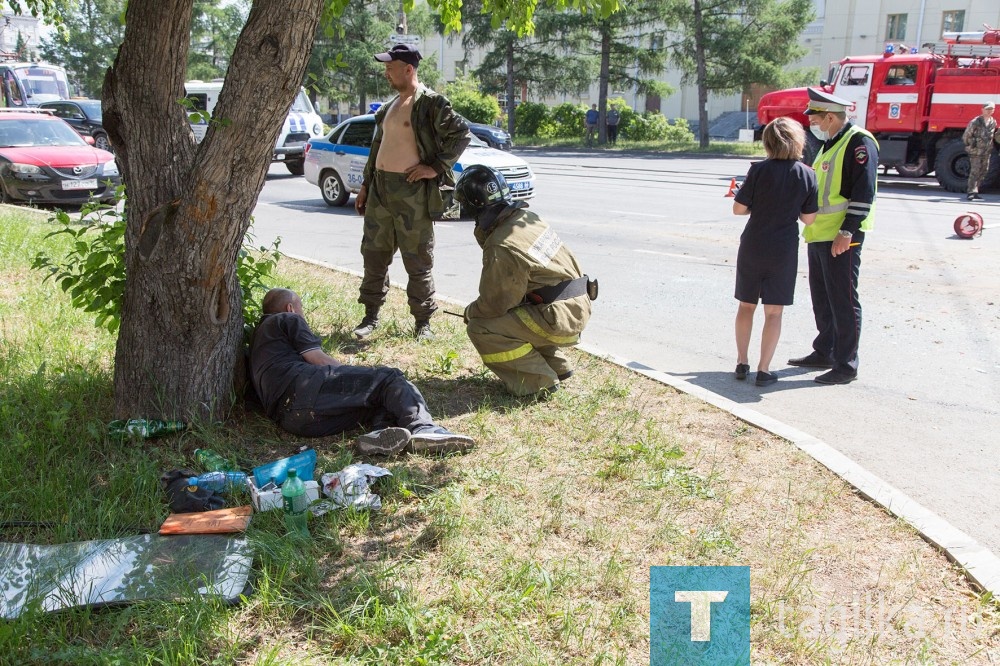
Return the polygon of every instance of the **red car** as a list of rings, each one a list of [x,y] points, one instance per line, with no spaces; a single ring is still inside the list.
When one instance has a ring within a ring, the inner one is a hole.
[[[20,109],[16,110],[0,109],[0,200],[11,203],[20,202],[66,204],[82,204],[93,200],[114,201],[117,186],[122,182],[113,153],[93,147],[93,137],[86,140],[64,121],[46,112]]]

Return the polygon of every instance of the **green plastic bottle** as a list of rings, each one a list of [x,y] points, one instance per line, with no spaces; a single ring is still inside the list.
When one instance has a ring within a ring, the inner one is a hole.
[[[294,536],[309,537],[307,521],[307,513],[309,501],[304,483],[298,478],[296,469],[292,468],[287,471],[287,478],[281,486],[281,491],[283,500],[284,518],[288,533]]]
[[[182,421],[172,421],[152,419],[130,419],[128,420],[113,420],[108,425],[108,435],[113,438],[122,439],[136,438],[145,439],[163,436],[183,431],[187,429],[186,423]]]
[[[199,449],[194,450],[195,457],[199,464],[209,472],[218,471],[230,472],[235,470],[228,460],[210,449]]]

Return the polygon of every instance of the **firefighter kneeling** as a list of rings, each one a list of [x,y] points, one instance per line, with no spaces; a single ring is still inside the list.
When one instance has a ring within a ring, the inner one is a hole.
[[[591,314],[591,301],[597,297],[597,282],[582,274],[575,257],[552,229],[535,214],[526,210],[527,203],[513,202],[507,182],[500,173],[484,165],[472,165],[464,171],[456,184],[455,198],[476,220],[474,234],[483,251],[483,265],[478,298],[464,310],[468,335],[487,366],[503,381],[509,391],[520,396],[536,394],[543,396],[558,390],[559,382],[572,376],[572,365],[561,348],[575,345]]]

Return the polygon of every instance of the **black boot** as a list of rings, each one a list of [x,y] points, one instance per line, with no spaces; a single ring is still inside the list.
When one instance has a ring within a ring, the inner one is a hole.
[[[366,306],[365,316],[357,327],[353,331],[354,335],[359,339],[364,339],[371,335],[377,326],[379,319],[379,308],[372,306]]]

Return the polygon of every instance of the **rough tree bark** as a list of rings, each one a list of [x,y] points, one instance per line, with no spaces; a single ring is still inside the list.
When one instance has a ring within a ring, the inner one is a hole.
[[[513,40],[508,40],[506,51],[506,72],[507,130],[513,145],[513,138],[515,134],[516,109],[515,94],[514,57],[514,44]]]
[[[231,404],[233,375],[242,334],[241,294],[235,272],[236,258],[267,171],[276,136],[302,80],[324,0],[255,0],[230,62],[227,77],[205,139],[197,146],[179,99],[183,97],[193,0],[132,0],[127,6],[125,38],[103,86],[104,124],[116,149],[116,157],[128,189],[125,253],[127,276],[114,371],[115,417],[221,418]]]

